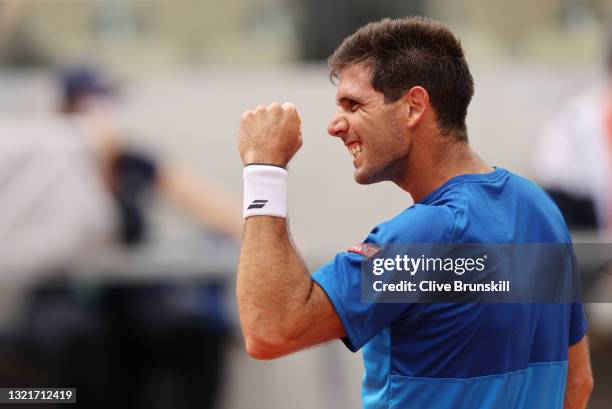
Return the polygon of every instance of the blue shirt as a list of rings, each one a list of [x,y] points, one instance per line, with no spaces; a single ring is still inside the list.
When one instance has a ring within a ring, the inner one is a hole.
[[[454,303],[415,304],[361,302],[361,266],[365,256],[351,252],[342,252],[312,275],[312,279],[320,285],[329,297],[344,327],[347,336],[343,341],[352,352],[362,349],[365,369],[362,387],[363,408],[367,409],[392,408],[472,408],[476,409],[535,408],[562,408],[567,370],[568,347],[581,339],[586,331],[586,322],[581,304],[526,304]],[[567,243],[571,242],[564,220],[555,204],[536,184],[497,167],[494,172],[486,174],[470,174],[454,177],[423,199],[390,220],[375,227],[364,241],[379,247],[392,243]]]

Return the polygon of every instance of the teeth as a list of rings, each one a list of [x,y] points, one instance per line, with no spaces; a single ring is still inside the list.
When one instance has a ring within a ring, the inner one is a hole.
[[[349,146],[349,151],[353,158],[356,158],[359,153],[362,152],[362,148],[361,145],[357,144],[356,144]]]

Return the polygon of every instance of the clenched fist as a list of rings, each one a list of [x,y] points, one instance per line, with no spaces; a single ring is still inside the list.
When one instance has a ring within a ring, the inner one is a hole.
[[[301,124],[300,116],[295,106],[290,103],[281,104],[273,103],[267,106],[259,106],[254,110],[246,111],[241,118],[239,140],[239,151],[244,165],[252,163],[266,163],[285,167],[302,145]]]

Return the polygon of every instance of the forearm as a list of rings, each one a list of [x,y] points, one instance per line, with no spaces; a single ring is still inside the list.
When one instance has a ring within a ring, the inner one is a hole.
[[[242,330],[249,350],[249,342],[266,343],[271,348],[281,345],[287,345],[291,339],[297,338],[303,330],[305,307],[311,295],[313,283],[305,265],[290,239],[286,219],[264,216],[255,216],[247,219],[245,223],[243,241],[238,269],[237,288],[237,296]]]
[[[568,369],[564,401],[564,409],[585,409],[593,388],[593,378],[590,361],[588,345],[588,338],[585,336],[581,341],[569,348],[568,355]]]
[[[246,218],[237,279],[237,295],[240,318],[247,351],[253,357],[259,359],[272,359],[314,345],[344,336],[343,326],[324,290],[311,279],[305,265],[290,239],[286,219],[287,172],[278,168],[285,168],[302,143],[299,113],[294,105],[273,103],[266,107],[260,106],[243,114],[240,127],[239,148],[242,161],[245,166],[243,176],[245,187],[244,214]]]
[[[564,399],[564,409],[582,409],[586,408],[592,389],[592,383],[582,379],[574,379],[568,378],[567,381]]]

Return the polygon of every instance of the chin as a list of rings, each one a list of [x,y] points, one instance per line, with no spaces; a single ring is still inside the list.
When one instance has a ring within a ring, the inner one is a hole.
[[[376,177],[377,175],[368,172],[362,169],[357,168],[354,174],[354,179],[358,184],[365,185],[373,184],[382,181],[382,179]]]
[[[364,185],[368,185],[386,181],[391,181],[395,180],[398,173],[399,165],[402,162],[393,162],[385,166],[381,166],[377,164],[370,164],[368,167],[365,162],[355,169],[354,180],[359,184]]]
[[[358,184],[363,185],[368,185],[372,183],[373,182],[359,178],[356,174],[354,178],[354,179]]]

